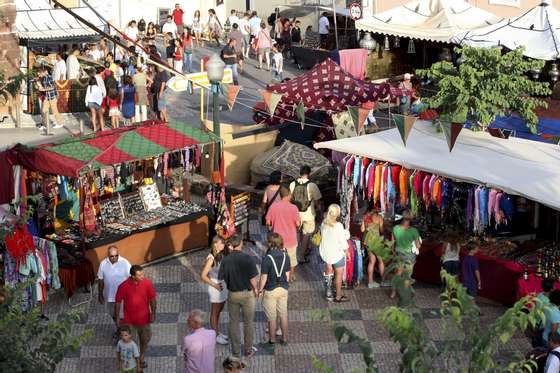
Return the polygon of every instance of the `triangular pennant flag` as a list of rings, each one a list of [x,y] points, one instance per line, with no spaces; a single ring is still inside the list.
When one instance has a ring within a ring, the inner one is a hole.
[[[416,121],[417,117],[397,114],[392,114],[395,123],[401,136],[403,142],[406,148],[406,143],[409,135],[413,126]]]
[[[301,128],[303,131],[304,127],[305,117],[305,113],[306,109],[303,103],[303,101],[300,101],[297,106],[296,110],[297,114],[297,116],[301,124]]]
[[[359,124],[357,130],[358,135],[362,135],[364,132],[365,123],[369,115],[370,110],[368,109],[363,108],[359,108],[358,117],[358,122]]]
[[[232,111],[238,94],[240,91],[242,87],[237,85],[225,85],[223,86],[227,86],[227,88],[223,90],[225,96],[227,101],[227,105],[230,111]]]
[[[275,110],[283,95],[265,90],[260,90],[266,105],[270,114],[274,114]]]
[[[455,144],[459,134],[463,128],[463,124],[459,123],[443,122],[441,122],[441,126],[448,145],[449,151],[451,152]]]
[[[347,106],[348,113],[349,113],[357,133],[359,133],[358,129],[359,127],[359,107],[355,106]]]

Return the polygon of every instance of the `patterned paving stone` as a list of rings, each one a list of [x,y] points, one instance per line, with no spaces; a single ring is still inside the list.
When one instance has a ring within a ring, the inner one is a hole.
[[[398,373],[400,357],[398,344],[392,342],[376,315],[384,307],[396,305],[396,301],[388,298],[390,288],[368,289],[364,286],[343,290],[352,301],[342,305],[324,300],[322,274],[323,267],[314,253],[309,264],[297,266],[296,282],[291,285],[289,295],[289,342],[287,346],[275,345],[273,349],[265,349],[260,345],[269,339],[265,331],[267,323],[260,300],[257,304],[254,326],[254,340],[259,349],[256,355],[250,360],[245,372],[288,372],[293,373],[314,371],[311,366],[311,356],[317,355],[338,373],[350,373],[353,369],[363,367],[363,358],[355,346],[337,342],[332,332],[331,312],[335,311],[339,322],[347,326],[355,333],[370,340],[380,373]],[[144,372],[173,373],[183,373],[182,339],[189,333],[186,321],[189,312],[196,307],[209,313],[210,307],[206,286],[199,281],[199,273],[204,263],[208,250],[197,251],[146,267],[146,277],[152,279],[158,294],[158,315],[152,327],[153,336],[147,354],[148,369]],[[93,337],[76,352],[68,355],[57,369],[57,373],[113,373],[116,367],[115,348],[112,338],[114,327],[104,305],[97,303],[96,287],[91,301],[72,308],[88,316],[72,329],[76,335],[88,329],[93,329]],[[441,321],[435,312],[439,306],[438,287],[416,283],[416,301],[425,319],[425,326],[435,338],[442,338]],[[505,361],[516,353],[525,351],[530,347],[524,336],[518,333],[505,346],[501,346],[498,358]],[[506,308],[478,299],[481,310],[481,329],[487,328]],[[61,312],[71,308],[61,292],[50,296],[45,312],[54,321]],[[221,363],[229,354],[229,346],[216,346],[216,371],[221,371]],[[247,251],[259,261],[266,249],[259,241],[257,246],[248,247]],[[226,306],[220,318],[220,330],[227,335],[229,317]],[[72,300],[72,304],[88,301],[92,295],[86,292],[79,292]],[[317,311],[323,311],[325,316],[321,321],[315,317]],[[260,228],[257,233],[264,237]]]
[[[302,373],[313,372],[311,357],[308,355],[278,355],[276,358],[275,372],[280,373]],[[317,358],[332,368],[334,372],[340,372],[342,363],[338,354],[334,354],[330,355],[317,355]]]
[[[328,342],[335,342],[335,338],[331,330],[331,325],[327,322],[292,322],[290,325],[291,332],[290,341],[295,343]]]

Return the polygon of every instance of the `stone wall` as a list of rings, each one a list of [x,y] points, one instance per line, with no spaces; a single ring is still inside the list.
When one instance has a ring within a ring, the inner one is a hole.
[[[20,53],[18,41],[15,28],[16,10],[15,2],[12,0],[0,0],[0,69],[3,70],[6,77],[13,76],[19,72],[20,62]]]

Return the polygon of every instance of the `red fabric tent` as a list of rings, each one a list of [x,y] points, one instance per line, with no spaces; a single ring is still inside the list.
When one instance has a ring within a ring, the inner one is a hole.
[[[346,106],[358,106],[365,102],[382,100],[391,94],[389,84],[377,84],[357,79],[345,71],[330,58],[314,67],[305,74],[284,83],[268,85],[267,90],[272,92],[285,94],[279,106],[283,104],[296,105],[302,100],[307,109],[317,109],[339,111],[346,110]]]
[[[336,112],[346,110],[348,106],[361,106],[363,103],[382,100],[391,95],[399,94],[388,83],[378,84],[357,79],[345,71],[330,58],[314,67],[306,73],[284,83],[267,85],[267,90],[275,93],[284,94],[274,113],[278,117],[297,121],[295,110],[299,102],[303,101],[307,111],[312,110],[331,110]],[[261,107],[255,106],[254,111],[262,111]],[[271,123],[278,121],[270,118],[266,121]]]

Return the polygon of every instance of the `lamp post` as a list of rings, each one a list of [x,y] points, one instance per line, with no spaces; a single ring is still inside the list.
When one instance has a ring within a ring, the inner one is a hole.
[[[213,54],[207,62],[206,67],[208,78],[211,83],[211,87],[213,98],[213,132],[220,138],[220,128],[219,105],[219,100],[220,84],[223,79],[224,74],[225,64],[217,54]]]

